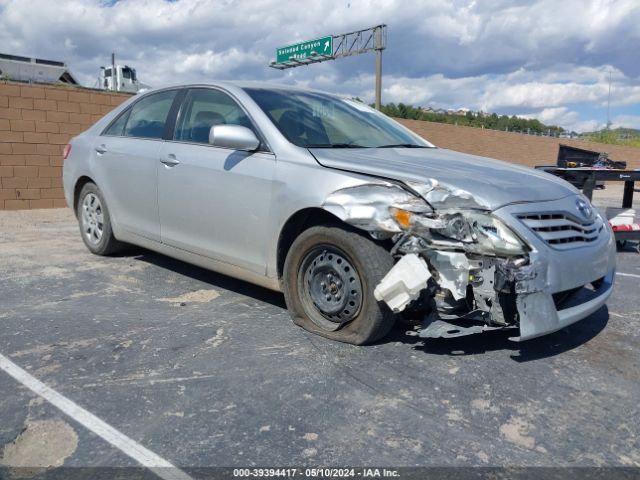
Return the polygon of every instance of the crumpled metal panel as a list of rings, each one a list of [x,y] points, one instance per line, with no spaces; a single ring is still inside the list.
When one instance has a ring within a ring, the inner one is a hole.
[[[466,288],[469,282],[469,273],[470,265],[466,254],[462,253],[443,251],[430,251],[426,253],[430,263],[438,273],[438,283],[441,287],[450,291],[455,300],[460,300],[466,296]]]
[[[447,209],[447,210],[470,209],[478,209],[489,210],[490,206],[487,202],[483,201],[481,197],[473,195],[468,191],[445,184],[433,178],[429,178],[422,182],[407,181],[406,184],[420,194],[431,206],[437,210]]]
[[[435,320],[428,325],[419,331],[418,336],[422,338],[453,338],[475,334],[493,330],[501,330],[505,327],[494,327],[486,325],[481,325],[477,324],[464,327],[440,320]]]
[[[536,202],[554,200],[578,193],[570,184],[549,174],[514,164],[437,148],[396,149],[310,149],[313,155],[321,165],[342,170],[369,174],[381,178],[393,178],[404,182],[429,183],[434,179],[438,179],[438,184],[460,196],[453,190],[459,190],[472,193],[474,202],[492,210],[514,202]],[[445,199],[434,194],[433,202],[437,202]]]
[[[409,250],[403,249],[401,243],[396,244],[397,251],[406,254],[417,253],[425,258],[440,288],[450,291],[455,300],[466,298],[471,269],[478,270],[470,259],[485,254],[482,245],[457,241],[433,234],[447,221],[448,215],[467,209],[487,211],[487,205],[465,190],[449,187],[434,179],[419,182],[405,181],[409,191],[391,182],[380,182],[341,189],[330,194],[322,205],[325,209],[350,224],[383,238],[393,238],[395,242],[407,242],[414,239]],[[584,317],[604,302],[611,289],[602,291],[598,300],[575,308],[570,312],[556,311],[552,293],[593,281],[611,269],[615,262],[610,253],[612,241],[603,233],[602,240],[591,246],[596,257],[592,263],[579,266],[573,263],[577,258],[585,259],[575,251],[564,252],[561,258],[556,252],[540,242],[511,215],[520,207],[514,205],[505,208],[505,213],[497,215],[505,224],[512,228],[534,248],[526,254],[496,258],[490,273],[498,270],[504,286],[495,286],[496,291],[515,293],[521,335],[514,340],[525,340],[552,332]],[[426,213],[413,219],[412,227],[404,231],[392,217],[390,209],[393,205],[405,210]],[[487,307],[487,314],[493,312],[497,297],[489,297],[485,291],[486,303],[482,297],[478,304]],[[566,208],[567,199],[548,202],[545,206]],[[575,271],[574,275],[568,276],[567,271]]]
[[[322,204],[323,208],[347,223],[367,231],[373,232],[380,231],[390,233],[398,233],[402,231],[398,225],[391,217],[389,209],[390,206],[415,202],[416,197],[399,187],[389,183],[369,184],[347,188],[331,193]]]

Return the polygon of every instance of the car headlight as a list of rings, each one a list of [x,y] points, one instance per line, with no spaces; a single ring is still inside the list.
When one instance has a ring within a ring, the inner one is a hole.
[[[496,255],[514,255],[523,254],[527,251],[525,245],[515,233],[496,217],[489,213],[474,211],[467,211],[452,213],[445,213],[433,218],[426,217],[419,213],[413,212],[399,206],[389,208],[391,215],[398,225],[405,230],[412,230],[419,234],[421,230],[427,230],[432,233],[467,244],[475,244],[475,249],[479,252]]]
[[[511,255],[524,254],[526,250],[525,245],[517,235],[498,218],[488,213],[482,213],[472,212],[467,214],[467,219],[471,225],[471,229],[475,234],[475,239],[480,245],[490,248],[492,252],[498,255]]]

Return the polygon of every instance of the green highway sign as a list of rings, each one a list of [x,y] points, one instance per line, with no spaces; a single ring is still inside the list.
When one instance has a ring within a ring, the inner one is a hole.
[[[382,52],[386,47],[386,25],[381,24],[373,27],[337,35],[332,35],[308,41],[300,42],[277,48],[275,60],[270,61],[268,66],[275,69],[282,70],[304,66],[358,54],[370,52],[375,52],[376,57],[375,106],[379,111],[381,102]],[[336,46],[334,51],[334,38]]]
[[[333,56],[333,36],[327,36],[314,40],[301,42],[283,47],[277,48],[276,53],[276,64],[288,62],[294,60],[304,60],[315,55],[320,55]]]

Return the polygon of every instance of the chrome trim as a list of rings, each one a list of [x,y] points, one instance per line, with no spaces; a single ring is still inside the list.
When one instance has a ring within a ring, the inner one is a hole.
[[[554,212],[528,213],[519,213],[515,215],[518,219],[540,238],[553,249],[564,250],[591,243],[597,240],[604,227],[604,223],[598,214],[590,221],[581,221],[574,216],[562,211]]]

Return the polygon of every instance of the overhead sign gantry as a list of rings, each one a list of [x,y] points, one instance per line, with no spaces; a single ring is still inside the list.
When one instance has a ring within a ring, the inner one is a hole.
[[[282,47],[276,48],[276,60],[270,63],[270,67],[281,70],[298,67],[335,59],[374,51],[376,55],[375,107],[379,110],[381,101],[382,50],[386,49],[386,25],[382,25],[338,35],[327,36],[313,40],[300,42]]]

